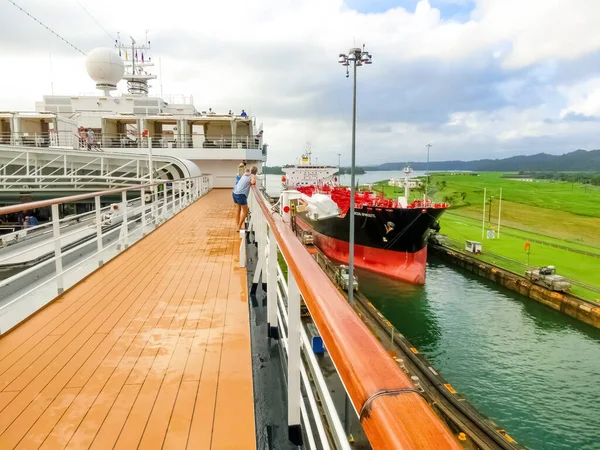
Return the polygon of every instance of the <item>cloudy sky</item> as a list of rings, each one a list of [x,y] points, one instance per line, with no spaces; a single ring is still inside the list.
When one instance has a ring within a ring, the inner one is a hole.
[[[308,140],[320,162],[337,163],[337,154],[342,152],[342,164],[349,162],[351,131],[351,105],[352,83],[336,60],[339,53],[364,43],[373,55],[373,65],[359,68],[358,94],[357,163],[364,164],[425,159],[427,142],[433,143],[431,160],[492,158],[541,152],[562,153],[579,148],[600,149],[600,0],[196,0],[144,1],[130,0],[12,0],[85,52],[114,43],[108,35],[143,37],[148,28],[155,62],[161,56],[163,93],[193,95],[197,109],[249,111],[264,123],[270,164],[293,162]],[[84,70],[84,56],[70,48],[6,0],[0,0],[0,110],[33,110],[34,102],[50,92],[52,82],[55,94],[93,93],[94,86]],[[153,92],[159,94],[159,82],[155,80]],[[85,10],[106,30],[107,34]]]

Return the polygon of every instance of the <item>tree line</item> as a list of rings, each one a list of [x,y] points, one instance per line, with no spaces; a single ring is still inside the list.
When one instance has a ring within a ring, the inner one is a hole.
[[[600,186],[600,172],[534,172],[520,171],[517,177],[522,178],[526,178],[550,180],[585,184],[589,184],[595,186]],[[515,178],[515,175],[510,177]]]

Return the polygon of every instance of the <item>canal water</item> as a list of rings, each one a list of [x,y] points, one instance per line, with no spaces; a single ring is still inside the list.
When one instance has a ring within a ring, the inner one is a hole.
[[[436,259],[429,258],[426,286],[417,287],[358,270],[360,289],[372,302],[429,360],[458,391],[483,413],[493,420],[520,444],[533,449],[600,449],[600,331],[554,311],[536,302]]]

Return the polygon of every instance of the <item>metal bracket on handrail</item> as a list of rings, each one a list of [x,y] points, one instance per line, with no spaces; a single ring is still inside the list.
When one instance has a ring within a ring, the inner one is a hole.
[[[416,393],[423,397],[426,401],[427,400],[420,391],[414,388],[399,388],[397,389],[383,389],[378,391],[369,397],[364,403],[360,410],[359,417],[361,422],[368,414],[370,410],[371,403],[378,398],[384,396],[393,396],[401,394]]]

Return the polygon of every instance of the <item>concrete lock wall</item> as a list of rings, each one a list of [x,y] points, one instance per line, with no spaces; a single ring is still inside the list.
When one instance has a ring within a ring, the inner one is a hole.
[[[428,248],[431,252],[456,265],[478,275],[493,281],[498,284],[528,297],[547,306],[595,327],[600,329],[600,305],[596,306],[592,303],[567,293],[556,292],[534,283],[523,277],[467,255],[442,246],[429,244]]]

